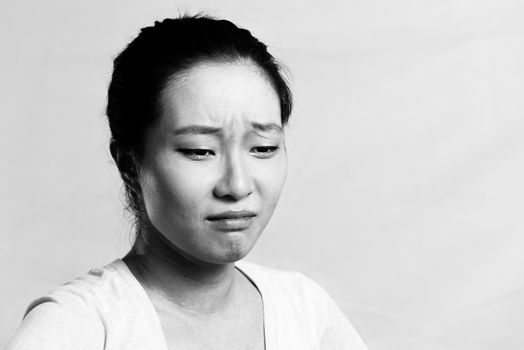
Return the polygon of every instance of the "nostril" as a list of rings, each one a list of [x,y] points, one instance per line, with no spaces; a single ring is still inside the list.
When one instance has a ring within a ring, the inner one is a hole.
[[[231,179],[227,179],[222,181],[216,185],[213,192],[216,197],[226,200],[233,201],[237,201],[248,196],[253,192],[252,185],[244,180],[239,181],[235,181]]]
[[[242,199],[250,195],[253,191],[250,185],[246,183],[240,184],[236,184],[229,182],[231,183],[223,183],[219,184],[215,187],[213,192],[216,197],[224,200],[231,201],[237,201]]]
[[[253,192],[254,186],[252,177],[249,170],[241,160],[229,158],[224,165],[224,171],[222,176],[216,184],[214,191],[214,195],[218,198],[229,201],[237,201],[248,196]]]
[[[222,201],[227,202],[236,202],[240,199],[234,196],[229,194],[221,196],[215,194],[216,197]]]

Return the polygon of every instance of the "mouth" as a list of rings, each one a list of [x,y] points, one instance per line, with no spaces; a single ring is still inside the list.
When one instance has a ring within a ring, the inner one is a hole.
[[[214,215],[209,216],[205,219],[210,222],[213,227],[220,231],[241,231],[249,228],[253,223],[256,216],[255,212],[247,211],[228,211]]]

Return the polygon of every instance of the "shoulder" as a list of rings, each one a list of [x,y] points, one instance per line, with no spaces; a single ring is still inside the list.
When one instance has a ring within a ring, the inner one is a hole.
[[[320,285],[310,278],[300,272],[294,271],[281,270],[263,266],[243,261],[237,265],[258,286],[265,289],[265,292],[279,297],[279,299],[291,299],[289,302],[299,303],[302,310],[309,305],[318,303],[332,302],[331,298],[325,290]]]
[[[319,284],[302,273],[293,271],[278,270],[246,262],[242,262],[237,265],[259,288],[263,296],[265,306],[269,306],[274,310],[276,319],[282,332],[288,334],[296,334],[308,338],[308,342],[312,344],[319,344],[320,348],[365,350],[366,347],[355,329],[330,296]]]
[[[260,280],[266,283],[284,283],[284,287],[291,287],[289,286],[299,287],[304,283],[309,284],[310,282],[315,283],[303,274],[296,271],[284,270],[260,265],[246,261],[239,261],[235,265],[250,278]]]
[[[97,300],[102,295],[111,295],[120,282],[120,280],[118,272],[120,268],[121,261],[117,260],[108,265],[101,268],[95,268],[86,273],[75,278],[54,289],[48,294],[33,301],[28,307],[23,317],[25,317],[39,306],[49,303],[59,305],[65,310],[89,313],[97,309]]]
[[[23,322],[6,349],[49,349],[53,348],[68,349],[76,347],[80,349],[87,348],[93,349],[102,348],[104,339],[104,325],[100,313],[100,300],[114,293],[114,287],[118,285],[118,266],[119,262],[115,261],[107,266],[90,270],[89,272],[67,282],[56,288],[46,295],[38,298],[31,302],[24,314]]]

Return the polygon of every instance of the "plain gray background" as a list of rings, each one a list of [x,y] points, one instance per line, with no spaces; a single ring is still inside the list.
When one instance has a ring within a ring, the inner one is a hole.
[[[505,0],[431,0],[262,1],[10,1],[0,3],[0,95],[1,219],[0,242],[0,345],[14,332],[28,303],[68,279],[123,255],[129,247],[130,230],[122,208],[122,186],[107,150],[109,134],[104,115],[106,93],[113,58],[142,27],[187,10],[192,13],[202,11],[228,19],[253,31],[288,68],[297,105],[287,134],[290,165],[287,183],[274,217],[248,260],[276,267],[301,270],[322,284],[332,295],[372,349],[524,349],[524,115],[524,2]]]

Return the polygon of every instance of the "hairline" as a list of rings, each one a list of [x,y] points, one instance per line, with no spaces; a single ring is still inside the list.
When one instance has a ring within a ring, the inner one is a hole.
[[[184,80],[194,71],[202,67],[207,65],[216,67],[221,66],[243,66],[251,69],[259,74],[270,84],[280,101],[280,96],[276,85],[271,76],[263,67],[250,57],[240,56],[241,55],[233,56],[234,55],[229,56],[226,54],[221,54],[216,57],[207,57],[195,58],[193,62],[186,62],[183,67],[172,73],[167,75],[160,91],[162,95],[167,87],[176,87],[180,84],[183,84]]]

